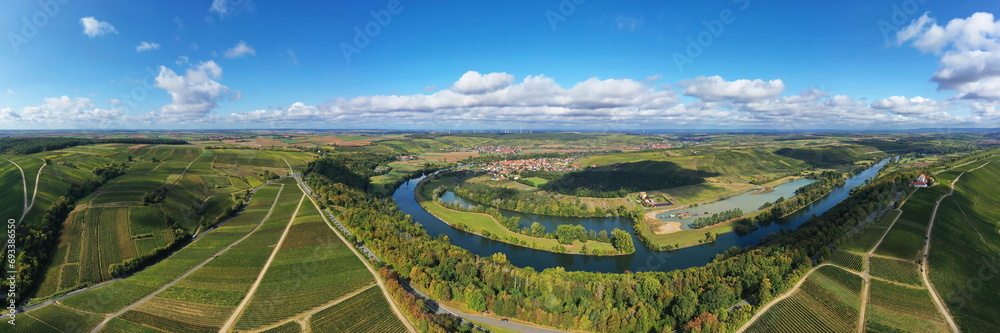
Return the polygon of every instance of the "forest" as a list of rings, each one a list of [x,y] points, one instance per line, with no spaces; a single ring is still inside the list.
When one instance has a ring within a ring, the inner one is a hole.
[[[557,216],[580,217],[600,217],[622,215],[616,210],[606,210],[596,206],[592,211],[584,204],[577,202],[564,201],[537,191],[523,191],[500,186],[492,186],[484,184],[471,182],[464,182],[454,188],[455,193],[464,198],[503,209],[512,211]]]
[[[487,214],[496,219],[499,224],[511,231],[529,236],[557,240],[560,244],[569,245],[576,241],[585,242],[592,240],[600,242],[610,243],[620,253],[633,253],[635,249],[632,239],[626,231],[615,228],[609,238],[606,231],[597,232],[578,225],[559,225],[555,231],[547,233],[544,226],[536,222],[527,227],[520,227],[521,218],[517,217],[505,217],[496,207],[485,207],[479,204],[471,208],[467,208],[457,203],[440,201],[439,195],[444,191],[439,189],[435,190],[435,198],[436,203],[446,208],[459,211]],[[590,254],[599,255],[611,254],[596,252],[600,250],[591,250]],[[482,236],[495,239],[496,235],[487,234]]]
[[[366,194],[363,190],[331,182],[337,175],[313,172],[305,174],[308,182],[326,204],[343,207],[339,214],[341,221],[356,233],[357,239],[378,253],[401,279],[421,288],[434,291],[436,298],[466,303],[474,310],[491,310],[498,315],[561,328],[609,332],[643,332],[668,331],[674,328],[711,332],[730,329],[749,318],[751,309],[746,307],[730,312],[725,310],[742,299],[750,299],[753,304],[760,304],[790,287],[812,265],[810,257],[829,253],[829,244],[892,196],[894,189],[909,181],[909,176],[898,173],[887,174],[861,187],[849,198],[823,215],[812,219],[797,230],[784,231],[769,238],[760,246],[730,249],[705,266],[667,272],[636,272],[621,274],[569,272],[556,268],[538,272],[529,268],[516,268],[500,258],[480,258],[450,243],[447,238],[433,238],[398,209],[392,201]],[[426,320],[419,323],[424,327],[443,329],[444,322]],[[655,261],[649,269],[656,270]]]
[[[710,226],[727,221],[733,219],[737,218],[743,215],[744,213],[740,208],[734,208],[736,209],[729,210],[714,214],[710,217],[698,218],[692,223],[692,227],[698,229],[704,228]]]
[[[131,144],[168,144],[179,145],[188,144],[188,141],[173,139],[151,138],[124,138],[102,139],[69,138],[61,137],[38,137],[36,138],[0,138],[0,154],[20,155],[31,154],[46,151],[56,150],[76,146],[92,144],[118,143]]]
[[[595,168],[588,168],[578,171],[570,172],[558,177],[548,176],[550,181],[540,187],[546,190],[567,195],[583,197],[615,198],[624,197],[630,193],[648,190],[669,188],[704,183],[704,178],[714,175],[698,171],[685,169],[671,162],[641,162],[637,163],[625,163]],[[546,176],[544,173],[538,176]]]

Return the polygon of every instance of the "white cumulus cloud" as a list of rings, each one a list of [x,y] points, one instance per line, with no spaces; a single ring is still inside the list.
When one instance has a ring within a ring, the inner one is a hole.
[[[107,22],[100,21],[92,17],[85,17],[80,19],[80,22],[84,29],[83,33],[92,38],[112,33],[118,33],[114,26]]]
[[[240,94],[216,81],[222,78],[222,69],[213,61],[206,61],[187,69],[183,76],[164,66],[160,66],[160,74],[155,78],[156,86],[168,92],[172,98],[172,103],[164,106],[160,110],[162,116],[172,119],[185,120],[190,120],[204,117],[217,107],[219,102],[225,100],[236,100],[241,98]]]
[[[151,50],[155,50],[160,48],[160,45],[157,43],[143,41],[136,47],[136,51],[139,52]]]
[[[46,98],[43,104],[26,107],[16,112],[9,108],[0,109],[0,120],[10,121],[29,127],[83,127],[101,125],[120,122],[125,113],[118,109],[104,109],[96,107],[89,98],[61,96],[61,97]]]
[[[751,80],[741,79],[733,81],[727,81],[719,76],[713,76],[711,77],[700,77],[688,80],[681,81],[678,85],[684,88],[683,94],[701,99],[705,101],[723,101],[727,100],[738,101],[752,101],[761,100],[778,96],[785,90],[785,85],[781,79],[765,81],[759,79]]]
[[[241,41],[234,46],[234,47],[230,49],[225,52],[225,56],[229,58],[234,58],[241,57],[247,55],[257,55],[254,49],[248,45],[243,41]]]
[[[940,54],[939,67],[930,80],[937,83],[939,89],[952,90],[959,93],[954,98],[967,99],[983,99],[996,100],[1000,99],[1000,20],[995,20],[994,15],[990,13],[978,12],[967,18],[955,18],[943,26],[938,24],[936,20],[925,14],[897,33],[897,44],[901,45],[909,43],[924,53]]]
[[[464,94],[480,94],[495,91],[510,86],[514,80],[514,76],[506,73],[492,73],[483,75],[475,71],[469,71],[462,76],[459,80],[455,82],[452,88],[453,91]]]
[[[919,96],[911,98],[907,98],[903,96],[893,96],[888,98],[874,101],[871,106],[877,109],[887,110],[899,115],[922,115],[943,110],[946,105],[933,99],[926,98]]]

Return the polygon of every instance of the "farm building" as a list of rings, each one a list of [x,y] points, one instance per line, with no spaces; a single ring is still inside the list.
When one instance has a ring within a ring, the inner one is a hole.
[[[926,175],[922,174],[916,179],[917,180],[910,183],[911,186],[919,188],[924,188],[928,187],[928,183],[933,180],[933,178],[925,176]]]

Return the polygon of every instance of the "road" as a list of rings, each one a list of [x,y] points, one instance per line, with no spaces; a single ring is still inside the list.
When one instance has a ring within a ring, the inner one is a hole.
[[[945,194],[938,198],[935,205],[930,218],[930,222],[925,236],[926,240],[924,244],[923,255],[924,259],[921,264],[921,275],[924,282],[931,294],[936,306],[945,318],[952,332],[961,332],[958,327],[943,300],[929,279],[929,252],[932,238],[932,232],[936,219],[936,215],[942,201],[953,194],[957,183],[964,174],[970,172],[980,169],[990,163],[989,161],[980,166],[960,174],[952,181],[949,193]]]
[[[303,194],[297,206],[278,241],[272,250],[267,260],[260,271],[255,281],[240,303],[227,320],[220,330],[220,332],[229,332],[238,319],[249,302],[252,298],[270,267],[279,250],[282,246],[290,230],[294,220],[298,213],[307,195]],[[277,204],[277,196],[275,202]]]
[[[407,316],[405,316],[391,296],[388,291],[381,276],[361,254],[344,236],[335,229],[325,214],[322,215],[327,222],[328,227],[336,234],[359,259],[371,273],[395,315],[400,319],[407,328],[408,331],[414,333],[418,332]],[[307,184],[305,184],[297,174],[293,174],[300,188],[307,193],[312,193]],[[320,210],[319,205],[311,194],[306,196],[310,199],[316,209]]]
[[[870,249],[865,258],[865,264],[864,271],[859,274],[849,269],[830,263],[824,263],[813,268],[809,271],[789,290],[766,304],[757,311],[754,316],[736,331],[738,333],[743,332],[748,328],[765,313],[768,309],[782,300],[792,295],[804,283],[808,276],[821,267],[826,266],[834,266],[861,277],[865,283],[861,297],[862,303],[858,326],[858,331],[863,331],[865,314],[865,307],[868,297],[868,283],[870,279],[868,261],[871,255],[878,247],[885,238],[889,231],[899,218],[898,214],[876,244]]]
[[[153,298],[158,294],[166,290],[177,283],[181,281],[191,274],[203,267],[217,257],[223,254],[249,237],[261,227],[270,216],[279,201],[276,199],[267,213],[255,227],[255,228],[242,237],[206,259],[177,278],[163,286],[154,292],[139,300],[108,316],[97,325],[90,333],[99,332],[109,321],[132,309],[136,306]],[[277,198],[283,189],[283,183],[279,190]]]
[[[748,328],[771,307],[780,301],[794,294],[811,274],[820,268],[826,266],[842,267],[829,263],[823,263],[812,268],[790,289],[766,304],[758,310],[756,314],[752,317],[742,326],[735,332],[739,333],[743,332]],[[844,270],[857,275],[856,273],[848,269]]]
[[[27,214],[30,212],[34,205],[37,195],[39,184],[41,178],[42,172],[48,164],[44,159],[38,158],[43,161],[43,165],[39,169],[36,176],[36,180],[33,192],[31,197],[30,204],[28,204],[23,213],[20,220],[24,220]]]

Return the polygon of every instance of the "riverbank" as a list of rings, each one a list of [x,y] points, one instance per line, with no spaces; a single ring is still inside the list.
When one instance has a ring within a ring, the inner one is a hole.
[[[647,211],[641,223],[635,223],[634,228],[638,234],[638,238],[645,243],[647,247],[660,250],[675,249],[695,246],[706,243],[710,238],[706,234],[711,232],[713,238],[718,235],[733,232],[735,223],[740,218],[732,219],[703,228],[686,230],[682,230],[682,222],[674,221],[661,221],[655,215],[670,211],[689,209],[718,202],[746,194],[766,194],[757,192],[762,188],[771,189],[765,193],[774,192],[774,187],[802,179],[800,176],[788,176],[757,187],[749,184],[745,186],[754,186],[751,188],[747,188],[721,196],[688,205]],[[756,210],[740,216],[743,218],[752,218],[765,210]]]
[[[554,239],[534,237],[511,231],[500,224],[494,217],[484,213],[466,212],[449,209],[432,200],[433,190],[448,181],[445,176],[440,179],[425,180],[420,183],[416,190],[416,200],[427,212],[454,228],[494,240],[533,249],[557,253],[574,254],[583,254],[597,256],[612,256],[627,255],[615,249],[611,243],[593,241],[583,242],[577,240],[570,244],[562,244]]]

